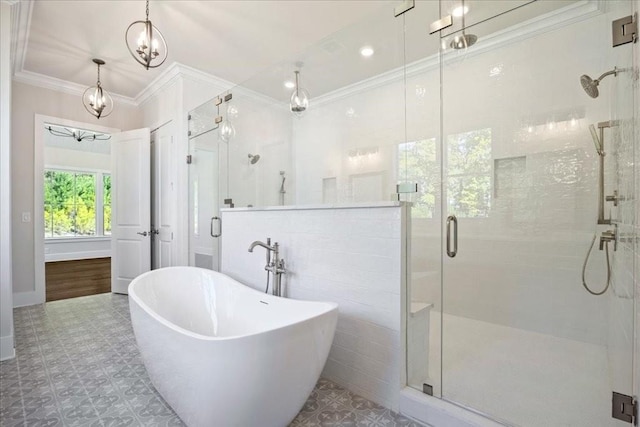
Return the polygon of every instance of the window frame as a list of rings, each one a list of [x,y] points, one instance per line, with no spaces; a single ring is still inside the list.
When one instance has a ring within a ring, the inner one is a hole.
[[[51,236],[47,235],[45,225],[43,234],[44,240],[48,242],[63,241],[75,241],[80,240],[87,241],[96,240],[94,241],[111,239],[111,234],[104,234],[104,175],[112,176],[111,171],[105,169],[85,168],[66,166],[44,165],[42,174],[43,184],[43,202],[42,209],[44,218],[46,221],[44,198],[44,188],[46,185],[45,173],[50,172],[60,172],[78,174],[88,174],[93,175],[94,179],[95,193],[95,234],[87,236],[75,235],[77,236]]]

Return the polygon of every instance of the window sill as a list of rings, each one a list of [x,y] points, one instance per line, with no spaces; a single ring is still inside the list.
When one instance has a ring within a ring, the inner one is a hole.
[[[44,240],[45,244],[50,243],[59,243],[82,242],[94,242],[107,241],[111,240],[111,236],[89,236],[85,237],[67,237],[45,238]]]

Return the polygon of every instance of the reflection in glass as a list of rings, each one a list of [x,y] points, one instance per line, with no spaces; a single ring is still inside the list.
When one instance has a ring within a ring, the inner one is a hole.
[[[293,73],[295,73],[295,89],[291,95],[290,104],[290,109],[296,116],[301,117],[308,108],[309,106],[309,95],[308,91],[300,86],[299,79],[299,73],[301,73],[297,70]]]
[[[455,212],[459,218],[488,217],[491,203],[491,128],[482,129],[448,136],[447,141],[447,156],[446,160],[447,180],[447,199],[450,212]]]

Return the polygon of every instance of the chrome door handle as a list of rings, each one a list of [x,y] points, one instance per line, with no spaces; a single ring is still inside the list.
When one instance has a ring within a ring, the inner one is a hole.
[[[137,234],[143,236],[143,237],[147,237],[150,233],[146,231],[142,231],[144,232],[137,232]]]
[[[221,236],[222,229],[222,225],[221,218],[215,216],[211,218],[210,227],[210,236],[216,238]],[[218,227],[218,233],[214,234],[213,229],[213,225],[214,221],[218,221],[219,226]]]
[[[458,247],[457,243],[458,237],[457,238],[458,232],[458,224],[457,219],[455,215],[451,215],[447,217],[446,234],[446,251],[448,256],[452,258],[456,256]],[[453,250],[451,250],[451,225],[452,223],[454,228],[453,233]]]

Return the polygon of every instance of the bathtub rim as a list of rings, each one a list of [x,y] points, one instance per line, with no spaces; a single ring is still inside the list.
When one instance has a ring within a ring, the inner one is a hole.
[[[134,278],[130,283],[128,287],[128,298],[134,301],[144,312],[148,314],[155,320],[167,327],[177,332],[202,341],[224,341],[235,340],[254,336],[287,328],[297,324],[312,320],[338,310],[338,304],[333,302],[325,301],[317,301],[285,299],[294,303],[298,302],[314,304],[326,307],[321,312],[315,315],[303,318],[298,321],[275,327],[254,332],[248,334],[219,337],[199,334],[172,323],[161,316],[148,306],[135,292],[134,285],[147,276],[151,275],[163,270],[196,270],[226,277],[234,282],[234,286],[241,286],[263,298],[270,300],[276,300],[284,297],[278,297],[264,293],[252,288],[225,274],[216,271],[198,267],[186,266],[171,266],[148,271]]]

